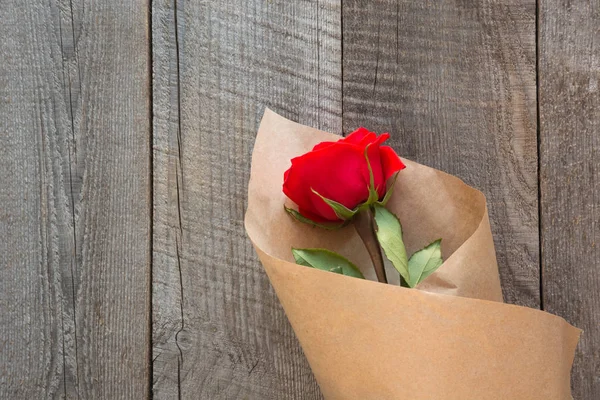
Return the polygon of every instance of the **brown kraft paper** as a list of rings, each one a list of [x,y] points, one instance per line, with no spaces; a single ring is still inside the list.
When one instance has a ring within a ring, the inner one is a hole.
[[[402,158],[407,168],[400,172],[388,207],[402,222],[406,247],[409,254],[441,237],[444,265],[413,290],[397,286],[398,274],[393,267],[386,265],[389,285],[376,282],[370,258],[352,225],[337,231],[328,231],[295,221],[284,210],[283,205],[294,206],[282,192],[283,175],[292,158],[308,151],[318,142],[339,140],[338,136],[292,122],[267,109],[260,126],[253,153],[245,223],[246,229],[308,360],[325,398],[329,400],[368,399],[452,400],[485,399],[570,399],[570,372],[580,331],[561,318],[542,311],[503,303],[494,248],[484,195],[455,177]],[[365,280],[296,265],[291,254],[291,247],[303,248],[320,247],[338,252],[356,264],[366,276]]]

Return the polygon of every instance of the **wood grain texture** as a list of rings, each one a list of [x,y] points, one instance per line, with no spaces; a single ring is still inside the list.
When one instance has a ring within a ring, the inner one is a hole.
[[[570,2],[547,0],[540,3],[539,26],[539,81],[541,180],[541,212],[543,276],[543,307],[548,311],[562,316],[576,326],[584,330],[576,356],[572,378],[573,395],[576,400],[600,399],[600,141],[600,4],[596,2]]]
[[[265,105],[293,120],[337,133],[361,126],[392,133],[392,145],[404,156],[459,176],[487,194],[506,301],[539,308],[539,243],[541,239],[543,307],[585,330],[575,361],[573,384],[575,400],[600,398],[600,279],[598,275],[599,200],[600,42],[600,6],[594,2],[539,1],[539,65],[541,238],[538,233],[535,14],[535,0],[425,0],[211,1],[153,0],[151,33],[148,1],[7,0],[0,8],[0,333],[0,399],[71,398],[143,399],[152,388],[154,398],[253,399],[321,399],[321,395],[291,328],[247,238],[242,225],[253,140]],[[150,90],[150,39],[152,43],[153,95]],[[152,283],[152,322],[149,302]]]
[[[16,399],[69,398],[142,398],[148,393],[149,353],[150,174],[148,37],[146,26],[148,5],[140,1],[106,3],[99,1],[85,1],[72,4],[68,1],[9,1],[0,7],[0,120],[0,330],[0,398]]]
[[[536,6],[534,0],[517,1],[399,0],[343,0],[343,128],[347,132],[363,125],[373,130],[391,132],[391,145],[403,156],[458,176],[471,185],[483,191],[487,198],[505,298],[507,302],[539,308],[539,245],[537,195],[536,74],[535,30]]]
[[[155,398],[248,399],[320,399],[321,395],[304,355],[248,239],[243,226],[251,153],[259,121],[266,106],[294,120],[335,132],[341,132],[341,9],[338,1],[246,1],[242,0],[199,2],[157,0],[153,4],[152,34],[153,38],[154,174],[153,319],[153,392]]]

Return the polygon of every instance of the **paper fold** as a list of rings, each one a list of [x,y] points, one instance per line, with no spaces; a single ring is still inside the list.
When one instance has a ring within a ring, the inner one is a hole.
[[[389,207],[402,221],[407,249],[409,254],[441,236],[445,263],[415,290],[325,272],[294,264],[290,247],[323,247],[340,253],[359,266],[367,278],[374,279],[369,257],[352,226],[333,232],[310,227],[293,220],[284,212],[283,204],[291,205],[282,193],[282,177],[292,158],[308,151],[318,142],[339,139],[335,135],[297,124],[266,110],[255,142],[245,226],[299,340],[326,399],[570,399],[570,370],[580,331],[558,317],[537,310],[503,304],[494,249],[484,196],[455,177],[422,165],[403,159],[407,166],[399,175]],[[397,272],[389,267],[387,277],[397,277]]]

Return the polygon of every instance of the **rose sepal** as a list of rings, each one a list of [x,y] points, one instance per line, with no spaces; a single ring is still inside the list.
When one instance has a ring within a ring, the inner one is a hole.
[[[396,181],[399,173],[397,172],[396,172],[393,177],[390,185],[384,197],[381,201],[377,201],[376,204],[383,206],[385,206],[391,198]]]
[[[379,200],[379,195],[375,186],[374,179],[374,175],[370,161],[368,155],[368,151],[370,144],[365,147],[364,154],[366,160],[367,166],[369,173],[369,187],[368,185],[369,192],[369,196],[366,202],[363,206],[366,204],[368,206],[375,203]]]
[[[349,220],[338,223],[322,223],[314,221],[304,216],[299,212],[295,210],[284,205],[285,211],[295,219],[300,222],[310,225],[328,230],[336,230],[344,227],[349,224]]]
[[[323,196],[315,190],[311,188],[311,191],[322,199],[326,204],[330,206],[335,213],[338,218],[345,221],[353,218],[358,211],[358,207],[353,210],[349,209],[342,204],[333,200],[327,198]]]

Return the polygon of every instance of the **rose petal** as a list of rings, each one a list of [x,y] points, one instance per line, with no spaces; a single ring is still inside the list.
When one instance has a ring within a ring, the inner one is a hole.
[[[292,165],[284,174],[283,192],[288,198],[298,205],[299,209],[306,208],[310,208],[312,204],[310,200],[303,191],[303,187],[301,179],[290,179],[294,166]]]
[[[381,162],[383,172],[384,180],[386,181],[395,173],[405,168],[404,164],[399,157],[391,147],[387,146],[380,146],[380,150]]]
[[[312,151],[316,151],[321,150],[330,146],[336,143],[337,142],[330,142],[327,141],[319,143],[313,147]]]
[[[376,134],[370,131],[363,127],[361,127],[356,130],[344,138],[339,140],[348,143],[359,144],[364,148],[367,144],[373,142],[376,138]]]

